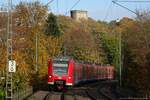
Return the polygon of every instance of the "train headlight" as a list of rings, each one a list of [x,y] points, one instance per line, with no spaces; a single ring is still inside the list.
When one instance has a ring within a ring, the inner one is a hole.
[[[50,74],[49,78],[53,77],[51,76]]]
[[[68,78],[69,79],[71,79],[70,75]]]

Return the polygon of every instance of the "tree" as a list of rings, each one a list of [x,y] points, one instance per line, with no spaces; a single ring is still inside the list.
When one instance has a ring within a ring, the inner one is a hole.
[[[150,89],[149,84],[150,80],[149,79],[149,67],[146,56],[147,57],[148,57],[150,48],[149,47],[150,42],[148,38],[150,38],[149,31],[150,27],[149,26],[149,22],[147,21],[137,20],[133,20],[125,18],[120,21],[120,27],[122,28],[122,32],[123,38],[122,38],[124,42],[124,46],[122,50],[123,50],[124,57],[123,64],[123,82],[124,87],[133,88],[131,89],[135,90],[138,95],[143,95],[148,94]]]
[[[119,38],[118,38],[113,35],[108,34],[104,33],[101,33],[101,40],[103,48],[107,56],[107,63],[113,65],[114,65],[114,66],[116,70],[116,76],[118,80],[119,78],[119,71],[120,65],[119,60],[120,60],[119,45]]]
[[[47,20],[46,21],[46,27],[45,31],[46,35],[50,36],[50,35],[55,37],[59,37],[62,33],[59,27],[57,20],[57,18],[54,14],[50,13],[48,16]]]

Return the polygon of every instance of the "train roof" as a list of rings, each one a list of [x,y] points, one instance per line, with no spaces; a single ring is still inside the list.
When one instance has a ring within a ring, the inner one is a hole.
[[[53,59],[55,61],[68,61],[72,58],[71,57],[65,56],[60,56]]]
[[[86,62],[74,59],[72,58],[74,57],[66,56],[58,56],[56,57],[52,60],[57,61],[70,61],[68,60],[73,59],[76,63],[81,64],[95,65],[98,66],[103,66],[103,64],[99,64],[90,62]],[[109,64],[107,64],[107,66],[112,66]]]

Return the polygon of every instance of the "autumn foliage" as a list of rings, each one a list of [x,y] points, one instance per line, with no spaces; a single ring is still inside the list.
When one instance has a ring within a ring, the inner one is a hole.
[[[17,5],[12,14],[13,14],[13,58],[17,63],[17,71],[14,75],[14,84],[19,85],[20,89],[26,85],[32,85],[36,83],[34,79],[37,74],[35,71],[35,55],[36,51],[35,42],[36,35],[38,35],[38,67],[39,70],[38,75],[40,84],[46,85],[47,65],[47,60],[55,57],[59,55],[68,55],[73,57],[79,61],[98,64],[103,65],[109,64],[115,66],[116,72],[116,79],[119,79],[119,74],[120,64],[122,67],[122,79],[123,87],[130,88],[138,93],[142,95],[150,94],[150,39],[150,16],[144,12],[145,16],[139,17],[138,15],[136,19],[123,18],[118,22],[114,21],[108,22],[96,21],[90,18],[87,20],[76,21],[68,17],[61,15],[57,16],[52,13],[48,13],[47,7],[43,5],[38,2],[34,3],[24,3],[22,2],[18,5]],[[0,19],[4,19],[0,23],[0,68],[1,74],[5,75],[6,61],[6,52],[7,14],[0,13]],[[44,84],[42,83],[44,80]]]

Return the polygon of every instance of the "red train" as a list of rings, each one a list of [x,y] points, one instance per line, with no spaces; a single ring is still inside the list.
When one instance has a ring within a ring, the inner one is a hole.
[[[114,77],[114,67],[112,66],[100,66],[93,64],[94,65],[90,64],[77,63],[74,59],[67,57],[58,57],[58,58],[51,60],[48,61],[48,83],[51,88],[63,89],[64,88],[69,86],[73,86],[80,83],[80,82],[87,81],[97,80],[108,79],[113,79]]]

